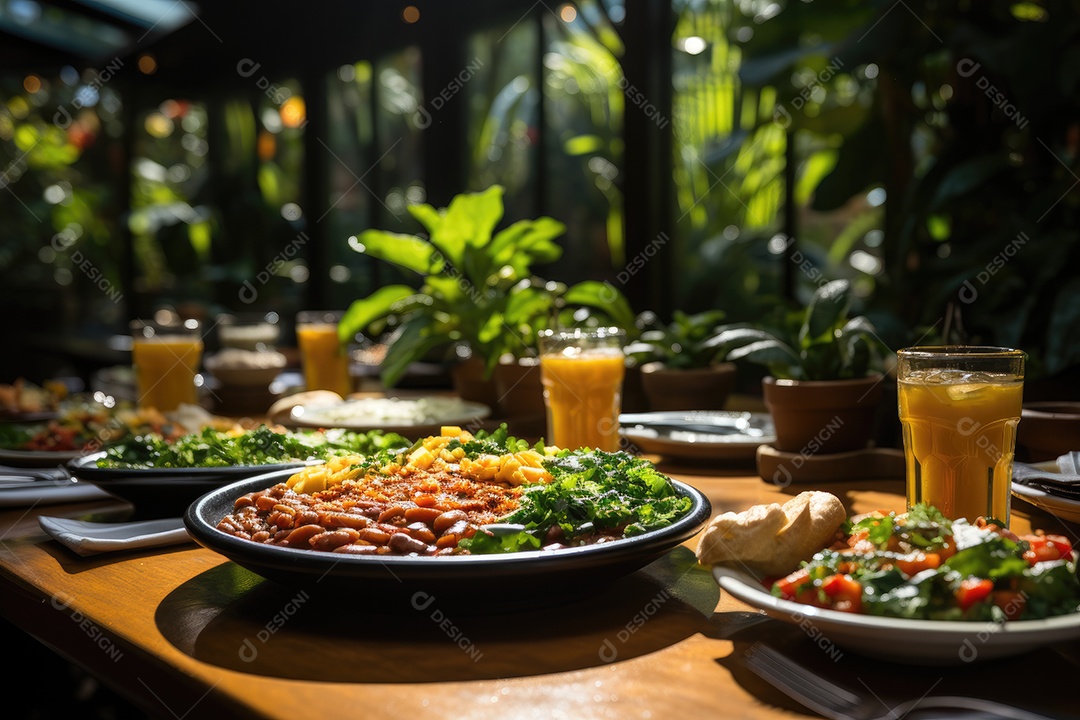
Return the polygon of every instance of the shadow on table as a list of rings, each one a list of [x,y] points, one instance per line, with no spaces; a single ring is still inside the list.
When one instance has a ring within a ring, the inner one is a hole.
[[[180,650],[203,662],[241,672],[303,680],[380,683],[457,681],[530,676],[595,667],[655,652],[698,633],[706,632],[721,592],[709,572],[699,567],[692,552],[681,546],[646,567],[579,598],[572,587],[552,587],[549,606],[510,612],[485,607],[482,594],[473,599],[472,610],[441,605],[437,594],[408,597],[391,610],[366,610],[363,598],[381,588],[357,586],[354,593],[320,593],[317,589],[299,590],[275,584],[229,562],[191,579],[162,600],[155,617],[161,633]]]
[[[814,673],[817,677],[862,697],[879,700],[881,716],[901,702],[924,696],[952,695],[995,700],[1054,718],[1078,720],[1073,688],[1080,663],[1080,644],[1071,643],[1006,658],[942,666],[893,663],[866,657],[831,644],[828,639],[783,622],[768,620],[758,613],[726,612],[715,615],[711,636],[730,640],[734,644],[730,654],[715,661],[727,669],[738,684],[764,703],[818,717],[796,701],[781,693],[747,667],[743,661],[748,651],[762,644],[770,646]]]

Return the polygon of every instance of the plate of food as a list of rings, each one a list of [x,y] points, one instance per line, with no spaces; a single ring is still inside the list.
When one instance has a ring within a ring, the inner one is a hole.
[[[286,398],[276,403],[271,415],[278,423],[295,428],[338,428],[356,431],[381,430],[419,436],[435,433],[444,425],[464,426],[488,417],[491,413],[490,407],[454,396],[403,393],[385,396],[367,396],[343,398],[331,392],[306,393],[299,399]]]
[[[715,460],[735,459],[753,460],[760,445],[775,442],[775,433],[771,417],[768,413],[721,411],[661,411],[663,412],[625,413],[619,417],[621,435],[645,452],[676,458]]]
[[[1016,536],[991,519],[949,520],[931,506],[917,505],[904,513],[872,513],[848,518],[839,499],[829,493],[807,490],[783,504],[758,505],[739,513],[731,512],[716,516],[705,530],[698,551],[699,561],[709,566],[723,591],[777,619],[806,628],[812,625],[815,635],[859,654],[893,662],[916,664],[960,664],[1018,654],[1080,636],[1080,583],[1076,575],[1076,555],[1069,540],[1058,535],[1035,534]]]
[[[492,609],[562,601],[644,566],[697,534],[712,512],[708,499],[699,490],[661,474],[649,461],[628,454],[534,446],[509,436],[504,424],[494,431],[472,434],[455,427],[441,428],[441,434],[424,438],[406,453],[383,452],[363,457],[336,458],[319,467],[269,473],[214,490],[193,503],[184,517],[187,528],[198,543],[271,580],[294,587],[333,586],[362,591],[365,601],[399,603],[423,591],[443,603]]]
[[[55,467],[93,452],[110,443],[139,433],[154,432],[169,437],[179,437],[186,430],[155,410],[111,407],[95,401],[81,401],[65,406],[55,418],[40,422],[0,423],[0,462],[25,467]]]
[[[19,378],[11,384],[0,384],[0,422],[40,422],[57,417],[61,404],[68,395],[68,387],[61,381],[48,381],[41,385],[28,381],[24,378]]]
[[[241,479],[281,469],[294,470],[303,466],[319,464],[336,455],[374,452],[383,449],[409,447],[411,441],[397,434],[374,431],[355,433],[347,431],[293,431],[262,425],[251,429],[220,430],[208,427],[173,439],[150,433],[133,437],[111,445],[102,451],[82,456],[69,462],[66,466],[72,475],[132,504],[141,516],[181,516],[191,502],[210,490]]]

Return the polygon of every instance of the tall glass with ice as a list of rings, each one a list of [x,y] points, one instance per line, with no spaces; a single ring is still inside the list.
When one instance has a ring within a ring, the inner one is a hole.
[[[1009,522],[1012,470],[1016,433],[1022,409],[1025,353],[1017,349],[983,346],[929,346],[901,349],[897,355],[899,414],[902,426],[906,466],[908,508],[920,502],[934,505],[949,518],[965,518],[973,522],[980,516],[999,520],[1007,526]]]

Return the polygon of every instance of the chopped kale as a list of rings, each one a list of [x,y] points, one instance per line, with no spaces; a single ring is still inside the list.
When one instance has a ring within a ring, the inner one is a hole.
[[[505,518],[505,522],[525,526],[519,533],[493,538],[475,538],[465,547],[474,553],[515,551],[536,545],[553,530],[567,544],[595,534],[629,537],[668,526],[689,511],[692,505],[690,498],[680,495],[669,478],[657,471],[651,462],[623,452],[564,450],[545,461],[545,467],[552,476],[551,483],[532,486],[523,494],[519,509]]]
[[[289,463],[328,458],[336,455],[355,454],[369,455],[409,446],[410,441],[397,434],[374,431],[362,433],[341,431],[309,432],[279,431],[261,424],[258,428],[238,433],[207,428],[170,441],[158,434],[143,434],[106,448],[104,456],[96,463],[103,468],[205,468]]]

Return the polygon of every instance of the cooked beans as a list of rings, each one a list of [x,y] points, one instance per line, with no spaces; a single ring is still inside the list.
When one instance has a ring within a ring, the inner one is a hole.
[[[400,474],[347,480],[310,494],[294,492],[286,483],[240,497],[234,502],[234,511],[219,522],[218,529],[229,534],[265,544],[310,550],[358,555],[439,555],[464,553],[457,543],[477,533],[479,526],[496,521],[517,508],[520,490],[516,487],[466,478],[445,471],[431,472],[414,469]]]
[[[450,528],[463,521],[467,521],[468,517],[462,510],[449,510],[436,517],[432,522],[433,530],[440,535],[444,533]]]

